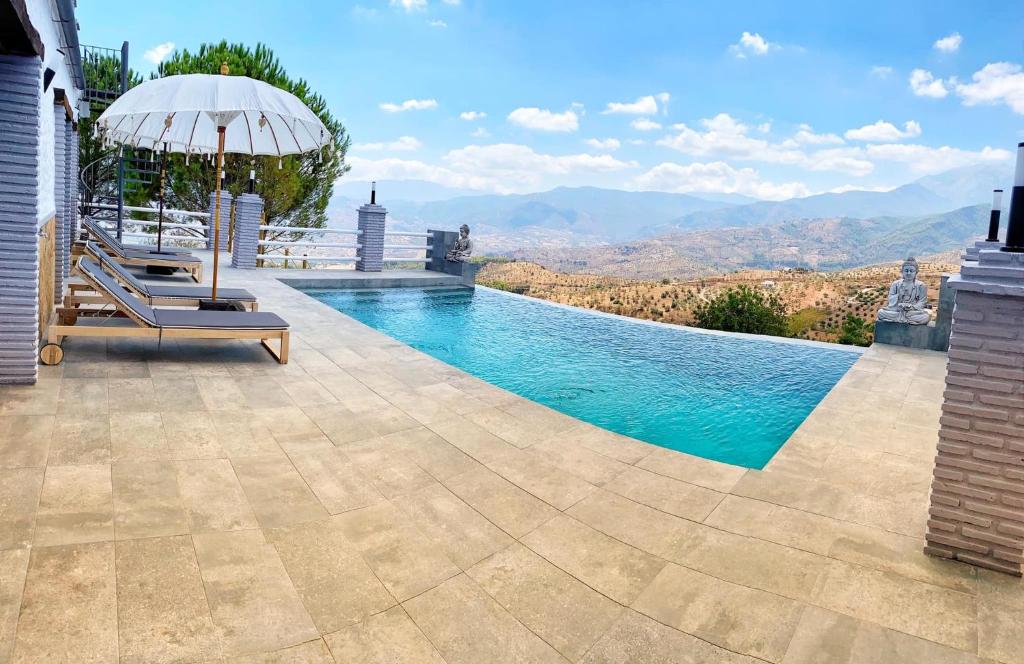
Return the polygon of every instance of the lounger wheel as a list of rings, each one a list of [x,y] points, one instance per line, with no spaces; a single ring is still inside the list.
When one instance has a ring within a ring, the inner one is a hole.
[[[60,344],[48,343],[41,348],[39,352],[40,361],[47,366],[53,366],[58,365],[64,360],[64,352]]]

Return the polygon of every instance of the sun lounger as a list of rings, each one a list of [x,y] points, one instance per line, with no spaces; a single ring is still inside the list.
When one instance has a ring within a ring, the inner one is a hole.
[[[202,280],[202,261],[188,253],[159,252],[146,250],[130,250],[109,233],[94,219],[84,218],[81,225],[112,255],[112,259],[124,265],[164,267],[185,270],[199,284]]]
[[[161,306],[198,307],[200,300],[209,300],[212,296],[212,288],[205,286],[169,285],[148,284],[140,280],[119,264],[96,243],[86,242],[84,250],[85,254],[93,259],[105,270],[113,275],[126,289],[151,306]],[[71,283],[69,287],[69,294],[65,296],[64,306],[71,308],[86,304],[102,304],[106,302],[102,297],[93,293],[90,285]],[[239,288],[218,288],[217,295],[219,299],[241,302],[245,308],[251,311],[257,311],[257,301],[255,296],[247,290]]]
[[[40,360],[47,365],[59,364],[63,358],[62,343],[66,337],[84,336],[93,337],[128,337],[210,339],[259,339],[264,347],[282,364],[288,363],[289,324],[275,314],[266,312],[210,311],[182,309],[154,309],[134,296],[91,259],[84,256],[78,259],[77,271],[84,281],[113,308],[102,311],[77,311],[72,324],[61,322],[51,324],[48,330],[48,342],[40,351]],[[279,341],[279,350],[275,350],[270,344],[270,339]]]

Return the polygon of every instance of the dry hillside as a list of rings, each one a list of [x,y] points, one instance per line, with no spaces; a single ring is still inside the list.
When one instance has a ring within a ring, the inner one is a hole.
[[[479,274],[477,283],[566,304],[645,319],[690,325],[695,304],[725,289],[741,285],[770,289],[784,301],[790,314],[791,333],[802,338],[834,342],[838,335],[838,328],[848,313],[869,321],[874,321],[878,308],[884,303],[888,287],[899,275],[899,262],[880,264],[833,272],[822,272],[799,270],[745,270],[727,274],[687,280],[633,280],[623,278],[554,272],[531,262],[490,262]],[[960,271],[956,251],[922,258],[920,279],[928,285],[930,301],[936,306],[941,274]]]

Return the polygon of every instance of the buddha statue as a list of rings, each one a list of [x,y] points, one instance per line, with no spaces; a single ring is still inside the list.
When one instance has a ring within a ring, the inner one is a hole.
[[[445,260],[453,262],[460,262],[464,263],[469,262],[473,249],[473,242],[469,237],[470,230],[468,225],[463,224],[460,228],[460,235],[445,256]]]
[[[881,321],[920,325],[926,324],[931,320],[930,312],[926,309],[927,301],[927,286],[917,279],[918,271],[918,262],[911,256],[903,262],[901,269],[902,278],[894,281],[890,287],[887,304],[879,310],[877,320]]]

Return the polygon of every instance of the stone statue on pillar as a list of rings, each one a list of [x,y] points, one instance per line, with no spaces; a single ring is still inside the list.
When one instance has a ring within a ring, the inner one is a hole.
[[[918,271],[918,264],[915,258],[911,257],[903,262],[901,270],[902,278],[894,281],[890,287],[887,304],[879,310],[877,319],[881,321],[902,323],[914,325],[923,325],[929,323],[931,317],[930,312],[926,309],[927,301],[927,286],[917,279]]]
[[[457,262],[464,263],[469,262],[473,249],[473,242],[469,237],[470,230],[468,225],[463,224],[460,228],[460,235],[445,256],[445,260],[452,262]]]

